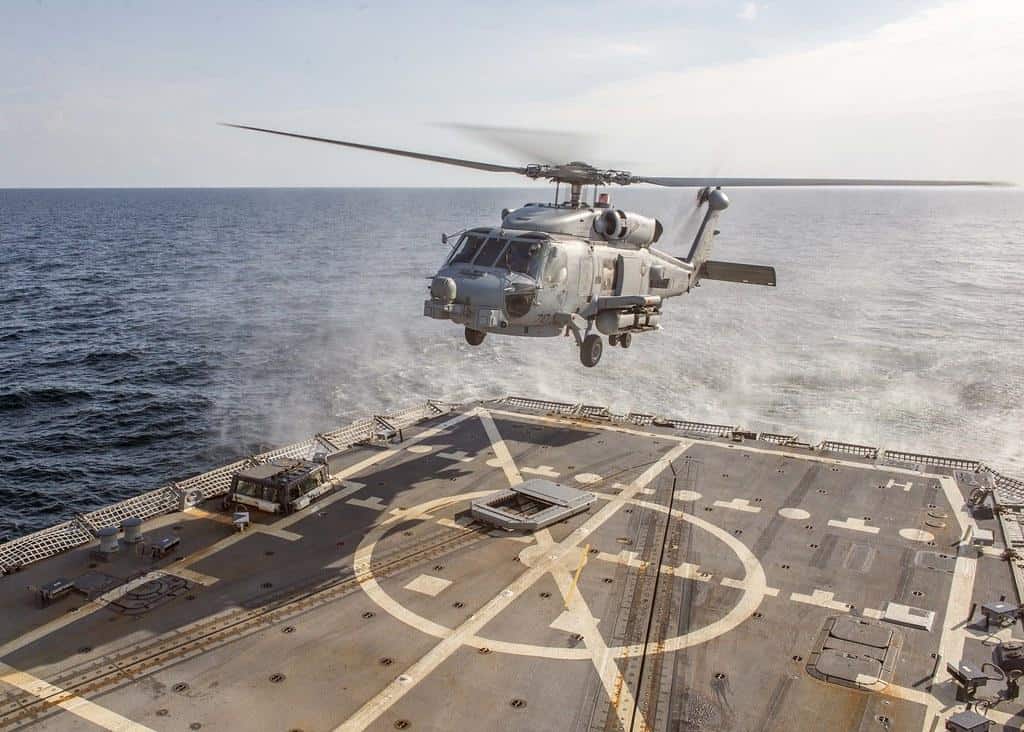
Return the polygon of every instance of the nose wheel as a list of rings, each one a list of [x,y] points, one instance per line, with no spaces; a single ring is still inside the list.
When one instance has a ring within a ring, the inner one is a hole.
[[[486,333],[482,331],[478,331],[467,327],[465,330],[465,338],[468,343],[473,346],[479,346],[484,340]]]
[[[580,359],[582,364],[587,367],[592,367],[598,364],[601,357],[603,349],[603,342],[601,336],[597,334],[590,334],[585,337],[580,347]]]

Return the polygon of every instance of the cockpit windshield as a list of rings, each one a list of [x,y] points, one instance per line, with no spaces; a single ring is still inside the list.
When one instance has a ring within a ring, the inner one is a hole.
[[[549,248],[541,236],[529,234],[523,235],[519,238],[508,238],[491,236],[481,233],[468,233],[463,235],[448,262],[448,265],[472,263],[475,267],[493,267],[524,274],[539,280],[543,272],[546,259],[550,259]]]
[[[485,237],[478,234],[468,233],[463,235],[454,253],[449,261],[449,264],[466,263],[470,262],[477,253],[484,241]]]

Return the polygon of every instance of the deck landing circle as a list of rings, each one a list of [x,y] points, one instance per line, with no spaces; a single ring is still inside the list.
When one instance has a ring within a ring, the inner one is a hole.
[[[722,617],[708,625],[668,639],[646,650],[649,655],[675,651],[701,644],[727,633],[745,621],[759,606],[765,595],[767,581],[762,564],[748,547],[727,531],[710,522],[683,511],[673,509],[672,515],[708,532],[730,548],[741,562],[745,572],[741,587],[743,594],[735,606]],[[488,495],[494,491],[478,491],[434,500],[411,507],[400,516],[389,519],[374,527],[364,538],[354,556],[355,575],[363,591],[384,610],[400,621],[428,635],[443,639],[453,636],[456,630],[435,622],[414,612],[397,601],[381,587],[370,569],[375,546],[396,522],[411,515],[427,516],[432,511],[454,503],[467,502]],[[549,646],[499,640],[473,635],[463,639],[463,644],[485,646],[494,652],[567,660],[591,659],[592,651],[584,646],[571,647]],[[608,648],[612,656],[623,658],[639,656],[644,653],[643,645],[634,644]],[[667,506],[638,499],[620,500],[623,505],[627,503],[652,510],[669,513]]]

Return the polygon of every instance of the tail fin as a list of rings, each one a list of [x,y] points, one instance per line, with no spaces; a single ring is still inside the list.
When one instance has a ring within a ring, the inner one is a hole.
[[[715,227],[722,211],[728,207],[729,201],[725,194],[719,189],[703,188],[700,193],[698,199],[701,204],[706,203],[708,208],[698,230],[687,256],[680,259],[684,262],[693,265],[695,273],[699,271],[703,263],[708,257],[717,231]]]
[[[705,279],[770,286],[776,286],[776,276],[774,268],[768,266],[714,261],[709,259],[714,239],[718,232],[715,227],[721,214],[729,205],[729,200],[720,189],[704,188],[699,195],[700,203],[708,203],[708,209],[697,233],[687,256],[679,259],[693,267],[689,286],[696,285],[700,279]]]

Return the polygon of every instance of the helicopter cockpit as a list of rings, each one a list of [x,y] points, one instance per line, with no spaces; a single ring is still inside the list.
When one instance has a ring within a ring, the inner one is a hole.
[[[475,230],[463,234],[448,261],[446,265],[469,264],[476,267],[498,268],[513,273],[524,274],[535,280],[540,281],[544,267],[548,236],[539,233],[531,232],[510,236],[497,236],[488,230]]]

